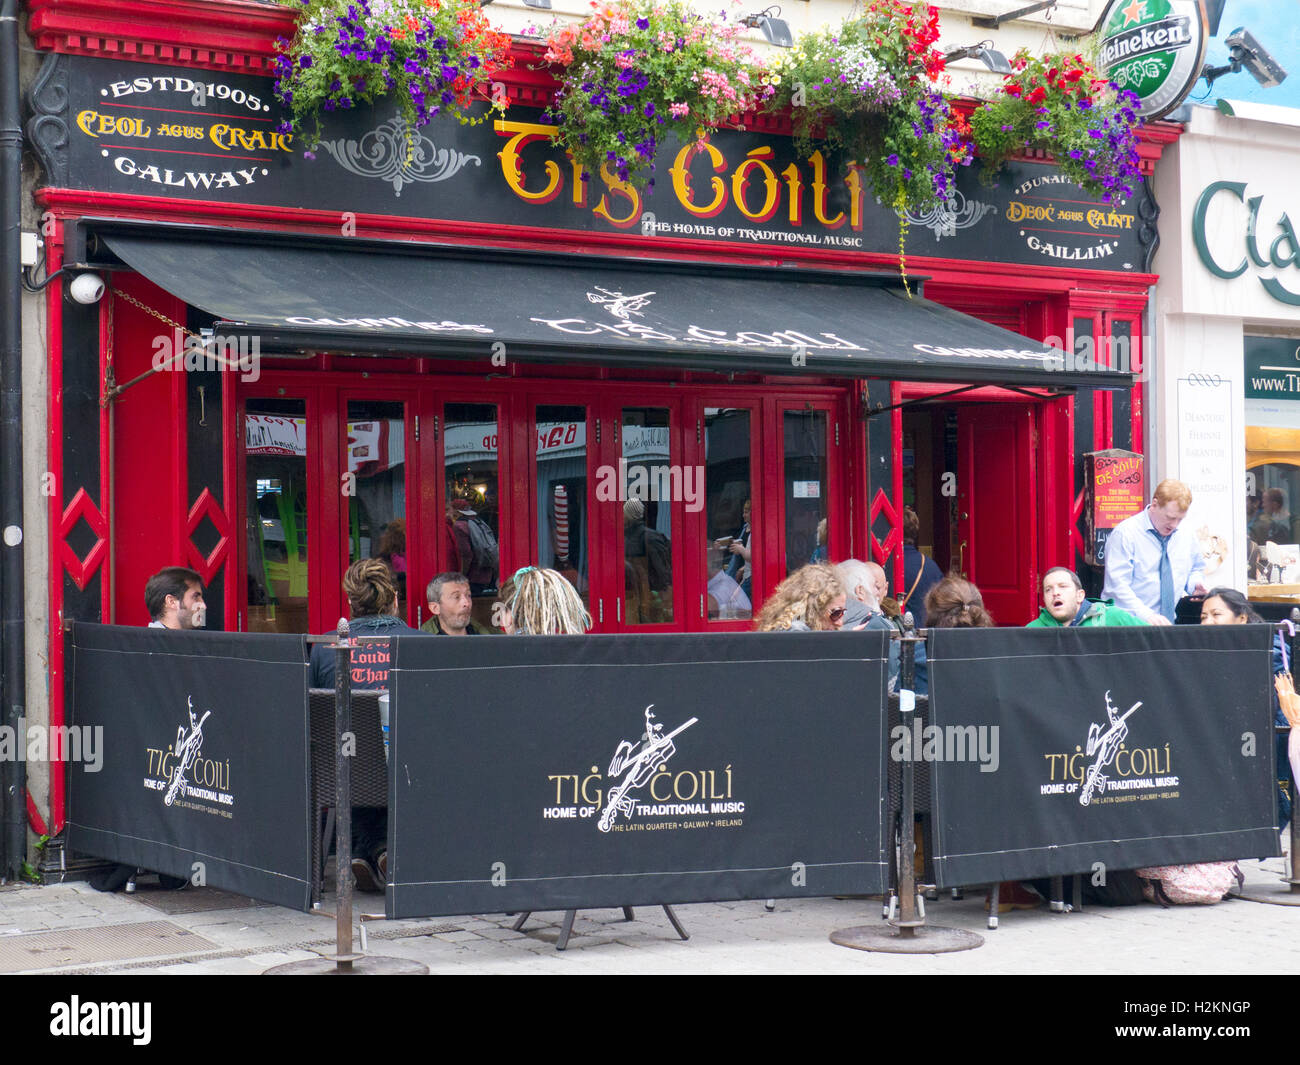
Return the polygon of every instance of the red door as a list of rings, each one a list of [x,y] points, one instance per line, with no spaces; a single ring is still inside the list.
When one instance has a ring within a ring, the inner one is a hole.
[[[998,625],[1022,625],[1036,617],[1038,606],[1036,565],[1037,553],[1037,527],[1034,408],[1029,404],[1000,403],[989,405],[964,405],[958,408],[959,483],[958,487],[960,547],[956,565],[981,591],[985,605]]]

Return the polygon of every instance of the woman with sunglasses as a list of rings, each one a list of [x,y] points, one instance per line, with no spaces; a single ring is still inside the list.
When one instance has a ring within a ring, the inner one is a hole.
[[[756,631],[834,631],[843,627],[847,596],[834,567],[821,563],[804,566],[781,582],[764,604],[756,623]]]

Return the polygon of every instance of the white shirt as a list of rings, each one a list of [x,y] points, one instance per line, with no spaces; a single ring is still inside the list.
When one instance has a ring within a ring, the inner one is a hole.
[[[1149,624],[1159,617],[1161,541],[1151,522],[1148,508],[1122,522],[1112,532],[1105,544],[1105,579],[1102,596]],[[1188,522],[1183,522],[1168,538],[1168,551],[1176,600],[1184,595],[1193,593],[1201,582],[1205,562],[1196,536]]]

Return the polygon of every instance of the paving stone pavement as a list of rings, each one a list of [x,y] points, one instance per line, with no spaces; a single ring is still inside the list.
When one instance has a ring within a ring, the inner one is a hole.
[[[957,902],[945,897],[928,905],[929,923],[974,931],[985,937],[982,948],[958,953],[919,956],[862,952],[832,945],[828,933],[849,926],[881,924],[879,902],[867,900],[779,900],[771,913],[759,901],[682,905],[675,909],[692,939],[680,942],[658,907],[638,907],[635,921],[625,923],[618,909],[580,912],[567,951],[555,951],[561,913],[534,913],[522,934],[511,931],[512,918],[496,915],[367,922],[369,953],[423,962],[432,973],[689,974],[805,973],[884,974],[1091,974],[1172,974],[1289,973],[1300,971],[1300,908],[1230,900],[1215,906],[1162,909],[1152,905],[1051,914],[1046,907],[1004,915],[997,931],[986,930],[982,891]],[[148,903],[148,893],[102,894],[82,882],[40,887],[23,885],[0,888],[0,950],[21,946],[22,936],[64,930],[74,943],[76,930],[166,921],[200,936],[214,947],[179,957],[150,957],[23,971],[76,973],[257,974],[277,965],[331,953],[335,926],[332,913],[304,913],[268,905],[167,914]],[[1242,862],[1248,890],[1273,889],[1282,874],[1282,859]],[[380,897],[360,895],[358,910],[380,910]]]

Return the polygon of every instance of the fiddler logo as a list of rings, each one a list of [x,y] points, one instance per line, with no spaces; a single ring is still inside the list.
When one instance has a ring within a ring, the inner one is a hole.
[[[673,739],[699,720],[693,717],[666,735],[652,713],[653,703],[645,708],[645,732],[637,742],[622,740],[618,745],[608,768],[609,778],[622,778],[608,793],[606,803],[597,825],[601,832],[609,832],[620,812],[630,820],[636,806],[635,793],[645,786],[677,751]]]
[[[166,807],[180,806],[230,818],[235,799],[230,790],[230,761],[203,757],[204,734],[202,729],[212,712],[206,711],[199,717],[193,707],[193,700],[191,696],[187,699],[188,727],[182,725],[177,728],[175,741],[166,748],[147,748],[148,771],[143,783],[146,789],[163,792],[163,802]]]
[[[1095,759],[1087,771],[1079,800],[1081,806],[1089,806],[1094,792],[1104,793],[1109,782],[1104,770],[1114,762],[1128,733],[1127,719],[1143,704],[1139,700],[1121,716],[1111,701],[1110,692],[1106,691],[1105,704],[1108,726],[1103,733],[1101,723],[1090,723],[1086,744],[1086,755]]]
[[[72,995],[69,1000],[51,1003],[50,1035],[55,1036],[92,1036],[131,1037],[133,1045],[143,1046],[151,1043],[151,1002],[107,1002],[81,1001],[78,995]]]
[[[254,383],[260,379],[260,336],[231,337],[219,335],[201,336],[177,328],[170,334],[163,334],[153,338],[152,344],[154,351],[151,364],[155,371],[210,372],[238,372],[243,383]]]

